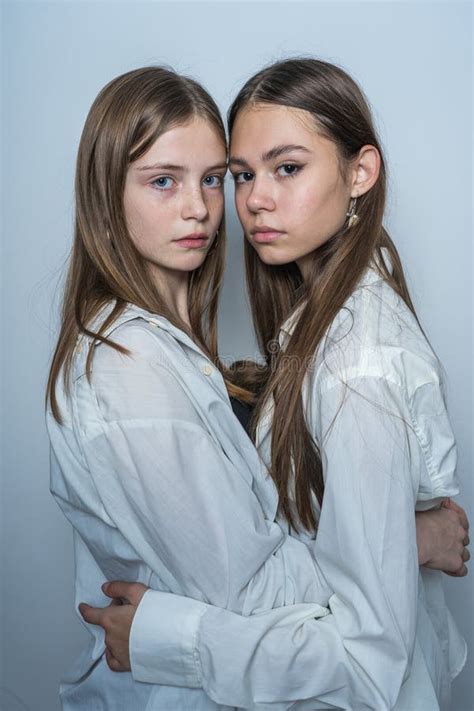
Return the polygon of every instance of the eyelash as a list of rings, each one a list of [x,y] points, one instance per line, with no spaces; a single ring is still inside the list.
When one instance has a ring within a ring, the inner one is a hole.
[[[279,177],[288,178],[292,178],[296,176],[301,171],[304,166],[293,163],[285,163],[280,165],[277,169],[277,173],[282,168],[286,168],[290,167],[295,169],[293,172],[284,174],[284,175],[279,174]],[[250,182],[250,180],[240,181],[239,178],[244,175],[250,175],[253,179],[254,175],[249,171],[243,171],[233,174],[234,182],[238,185],[246,182]]]
[[[161,191],[165,191],[171,189],[172,186],[168,187],[164,187],[164,186],[158,184],[158,181],[168,180],[172,180],[174,183],[174,180],[169,176],[161,176],[151,181],[151,186],[156,189]]]
[[[280,165],[277,169],[278,172],[281,168],[286,168],[290,167],[295,169],[293,172],[284,174],[280,177],[290,178],[295,177],[300,171],[302,167],[302,166],[292,163],[287,163]]]
[[[210,187],[208,188],[214,189],[222,187],[224,183],[224,176],[218,175],[210,175],[205,177],[202,181],[205,187]],[[154,179],[150,184],[155,189],[164,192],[172,189],[172,186],[166,187],[161,186],[156,183],[161,180],[171,180],[174,184],[176,181],[170,176],[160,176]],[[213,178],[218,180],[218,185],[208,185],[203,181]]]

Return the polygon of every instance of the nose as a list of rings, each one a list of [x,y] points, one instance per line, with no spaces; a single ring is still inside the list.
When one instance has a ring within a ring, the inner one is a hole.
[[[271,180],[264,177],[259,178],[255,177],[253,181],[251,189],[247,197],[247,207],[250,212],[258,212],[262,210],[272,211],[275,207],[275,203],[273,195]]]
[[[208,215],[208,209],[201,187],[194,186],[185,191],[183,198],[182,213],[183,219],[193,219],[200,222],[204,221]]]

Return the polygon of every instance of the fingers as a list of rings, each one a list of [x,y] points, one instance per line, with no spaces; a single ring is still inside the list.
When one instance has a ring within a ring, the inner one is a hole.
[[[448,515],[453,517],[453,521],[456,525],[456,535],[459,541],[462,541],[462,545],[465,546],[469,545],[470,539],[468,531],[469,529],[469,523],[465,511],[454,502],[448,499],[449,505],[445,505],[444,501],[442,507],[450,511]]]
[[[126,602],[129,602],[137,606],[140,602],[144,594],[148,588],[141,583],[118,581],[113,581],[104,584],[102,587],[103,592],[109,597],[122,600]]]
[[[103,626],[103,622],[104,608],[99,608],[93,607],[84,603],[80,603],[78,607],[80,613],[84,620],[90,624],[99,625]]]
[[[113,598],[109,604],[109,607],[122,606],[124,603],[122,599],[123,598]]]
[[[448,508],[457,513],[460,523],[467,532],[469,529],[469,523],[467,515],[465,511],[461,506],[451,499],[447,498],[442,503],[442,508]]]
[[[111,651],[107,647],[105,650],[105,655],[107,663],[110,669],[115,672],[123,672],[128,670],[113,656]]]
[[[464,547],[460,555],[462,563],[458,569],[454,571],[449,571],[445,570],[444,572],[452,577],[465,577],[468,573],[468,569],[465,563],[469,561],[471,556],[469,551]]]
[[[107,625],[106,619],[107,615],[106,612],[109,607],[118,606],[122,606],[122,601],[113,599],[107,607],[103,608],[91,606],[85,603],[80,603],[78,607],[80,613],[85,622],[103,627],[105,629]]]
[[[458,577],[463,577],[467,575],[468,573],[468,569],[464,564],[458,572]]]
[[[448,575],[452,577],[464,577],[467,575],[468,571],[467,567],[463,564],[460,569],[455,572],[449,572],[445,571],[447,575]]]

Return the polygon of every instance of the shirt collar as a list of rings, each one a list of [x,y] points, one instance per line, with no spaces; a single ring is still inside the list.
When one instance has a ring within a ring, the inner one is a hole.
[[[149,323],[157,326],[168,333],[179,342],[196,351],[202,354],[201,348],[191,339],[189,335],[162,316],[148,311],[132,303],[128,303],[120,314],[105,330],[102,335],[107,338],[120,326],[130,321],[137,319],[142,319]],[[116,302],[114,300],[104,305],[88,327],[90,331],[97,332],[113,310]]]

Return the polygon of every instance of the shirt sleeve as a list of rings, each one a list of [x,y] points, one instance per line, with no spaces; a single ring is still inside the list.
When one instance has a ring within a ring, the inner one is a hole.
[[[331,594],[328,603],[331,614],[323,617],[309,603],[268,611],[248,618],[214,607],[202,606],[191,635],[185,634],[180,622],[186,614],[186,601],[150,591],[144,598],[144,606],[155,610],[155,620],[172,617],[177,631],[175,638],[169,625],[162,638],[168,654],[162,681],[159,660],[155,658],[154,682],[185,685],[179,663],[173,666],[169,653],[187,661],[187,684],[192,677],[194,686],[201,686],[215,702],[250,709],[289,709],[299,701],[298,709],[335,708],[381,711],[393,708],[409,671],[415,643],[418,571],[414,510],[421,469],[425,466],[423,450],[417,432],[421,418],[414,419],[408,392],[393,380],[370,376],[357,376],[343,383],[334,378],[332,384],[313,394],[321,402],[314,425],[320,437],[326,490],[313,554]],[[160,629],[154,627],[155,651],[160,658]],[[139,608],[131,636],[141,626]]]
[[[74,386],[81,444],[89,472],[103,509],[103,516],[112,529],[118,529],[157,579],[159,587],[247,615],[266,609],[293,603],[298,599],[327,602],[328,596],[308,546],[285,534],[278,524],[266,518],[252,485],[213,438],[201,419],[189,393],[157,350],[155,337],[142,327],[128,325],[114,333],[115,340],[131,350],[132,356],[123,355],[107,346],[99,345],[94,356],[91,383],[84,377]],[[100,568],[123,579],[120,560],[111,559],[110,546],[106,541],[93,541],[91,548]]]

